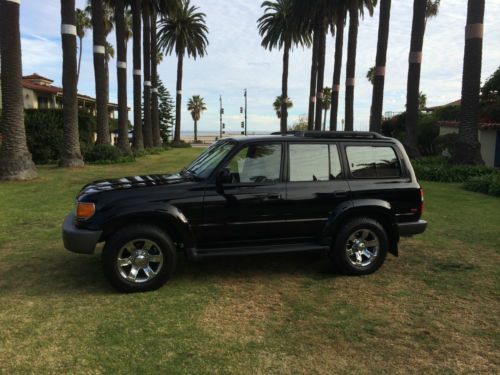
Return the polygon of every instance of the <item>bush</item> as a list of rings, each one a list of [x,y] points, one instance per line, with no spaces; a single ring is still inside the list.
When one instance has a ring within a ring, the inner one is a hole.
[[[110,164],[115,163],[130,162],[135,160],[134,156],[130,155],[124,155],[117,147],[110,145],[96,145],[89,150],[85,155],[85,161],[90,163],[99,164]]]
[[[157,155],[170,149],[170,147],[168,146],[163,146],[165,147],[160,147],[146,148],[142,150],[134,150],[133,153],[135,157],[142,157],[148,155]]]
[[[35,163],[40,164],[50,163],[59,159],[63,143],[63,115],[62,110],[50,109],[29,109],[25,111],[25,123],[28,147]],[[95,128],[95,118],[86,112],[79,112],[79,129],[80,143],[82,154],[85,154],[92,145],[92,134]]]
[[[474,177],[478,177],[492,175],[498,175],[499,173],[496,169],[483,166],[461,165],[451,163],[448,158],[440,156],[442,157],[425,157],[414,160],[412,162],[416,174],[419,179],[424,180],[442,182],[464,182]]]
[[[479,177],[475,177],[465,182],[463,186],[466,190],[487,194],[494,196],[500,196],[500,174],[495,173],[493,174],[487,175]]]
[[[187,148],[191,147],[191,144],[188,143],[182,140],[180,141],[173,141],[167,145],[173,148]]]

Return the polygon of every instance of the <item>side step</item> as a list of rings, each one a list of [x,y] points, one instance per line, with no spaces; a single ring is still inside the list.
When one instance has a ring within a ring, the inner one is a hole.
[[[198,260],[209,257],[226,256],[248,255],[265,254],[270,254],[294,252],[317,251],[324,251],[329,249],[329,246],[322,245],[317,243],[293,243],[295,244],[273,245],[250,246],[244,247],[218,248],[211,248],[195,249],[197,248],[185,249],[189,259]]]

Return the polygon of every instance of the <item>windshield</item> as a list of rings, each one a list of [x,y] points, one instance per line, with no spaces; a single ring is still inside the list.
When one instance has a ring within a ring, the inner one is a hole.
[[[190,165],[184,169],[196,177],[201,178],[207,178],[224,158],[230,152],[234,146],[234,142],[230,141],[220,141],[212,145],[190,164]]]

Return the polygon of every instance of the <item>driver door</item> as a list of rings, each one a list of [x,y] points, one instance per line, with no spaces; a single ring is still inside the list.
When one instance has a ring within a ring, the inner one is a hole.
[[[203,221],[198,236],[198,247],[232,247],[265,244],[275,242],[286,236],[285,208],[286,200],[286,186],[283,179],[284,163],[284,145],[280,142],[273,143],[256,143],[242,146],[223,167],[228,168],[231,174],[231,182],[224,184],[219,188],[214,184],[207,187],[204,200]]]

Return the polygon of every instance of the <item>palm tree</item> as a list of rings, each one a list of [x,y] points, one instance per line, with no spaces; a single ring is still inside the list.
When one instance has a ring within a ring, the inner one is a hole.
[[[201,96],[197,95],[194,95],[193,97],[189,99],[187,107],[188,111],[190,111],[192,117],[194,122],[194,142],[196,143],[198,139],[197,138],[197,124],[201,117],[202,112],[206,110],[207,110],[206,103],[205,105],[204,100]]]
[[[283,118],[282,117],[282,105],[283,103],[282,96],[277,96],[274,102],[273,103],[273,107],[275,111],[278,118],[279,119]],[[293,102],[289,99],[291,98],[287,98],[286,103],[287,110],[288,109],[293,107]],[[283,132],[282,129],[281,132]]]
[[[94,65],[95,77],[96,99],[96,112],[97,144],[110,144],[108,104],[108,90],[106,66],[106,31],[104,3],[100,0],[91,0],[91,7],[90,11],[92,15]]]
[[[167,18],[163,17],[158,24],[158,46],[169,54],[175,52],[178,58],[177,71],[176,98],[176,118],[174,142],[180,142],[181,118],[182,84],[183,72],[183,60],[185,55],[192,58],[203,57],[206,53],[208,29],[205,23],[205,14],[198,11],[198,7],[190,5],[190,0],[182,0],[178,8],[173,15]]]
[[[77,78],[76,80],[78,85],[80,73],[81,63],[83,48],[83,40],[86,34],[87,30],[91,29],[92,25],[91,19],[86,11],[81,9],[76,9],[76,19],[77,35],[79,39],[79,55],[78,59]]]
[[[152,18],[151,27],[151,77],[152,83],[151,115],[152,127],[153,147],[160,147],[161,145],[160,120],[159,115],[158,81],[158,76],[157,67],[159,59],[158,57],[157,38],[157,12],[155,8],[153,8],[151,14]]]
[[[143,107],[143,127],[144,147],[149,148],[153,146],[153,138],[151,116],[151,5],[150,1],[142,1],[142,8],[143,32],[143,54],[144,76],[144,91],[143,96],[144,100]]]
[[[76,40],[77,33],[75,7],[75,0],[61,0],[61,32],[63,56],[63,72],[62,76],[63,90],[63,148],[61,152],[61,159],[59,163],[60,167],[82,167],[84,164],[80,149],[78,123],[77,75]]]
[[[330,87],[325,87],[323,91],[323,106],[324,116],[322,130],[325,131],[326,129],[326,123],[327,113],[331,106],[332,91]]]
[[[19,20],[20,6],[19,2],[0,0],[0,54],[2,93],[2,104],[3,112],[0,125],[0,132],[3,136],[0,151],[0,180],[27,180],[37,177],[36,167],[33,162],[27,146],[24,122],[23,97],[21,81],[22,77],[22,67],[20,33]]]
[[[371,66],[367,72],[366,77],[369,82],[373,85],[375,80],[375,67],[373,66],[372,68]]]
[[[127,25],[125,15],[125,0],[115,0],[115,14],[114,16],[116,24],[117,67],[118,101],[118,139],[117,146],[123,153],[128,154],[131,152],[128,137],[128,115],[127,92],[127,42],[131,32]]]
[[[379,23],[377,49],[376,60],[376,66],[372,68],[373,70],[373,80],[371,81],[373,85],[373,89],[370,122],[370,130],[379,132],[381,129],[384,93],[385,77],[385,69],[388,44],[391,4],[391,0],[381,0],[380,7]]]
[[[280,132],[286,132],[288,127],[287,122],[288,115],[287,111],[288,105],[288,80],[289,58],[289,53],[293,45],[303,45],[309,42],[307,34],[301,34],[298,27],[292,20],[291,11],[292,13],[292,0],[276,0],[274,1],[264,1],[261,6],[265,8],[263,16],[258,19],[258,25],[259,33],[262,38],[262,46],[270,51],[274,48],[283,49],[282,91],[280,98],[283,98],[280,108]]]
[[[333,131],[337,129],[338,106],[339,100],[340,82],[342,66],[344,31],[347,13],[346,11],[345,0],[343,1],[339,1],[337,5],[336,12],[335,30],[336,34],[334,65],[333,81],[332,86],[331,112],[330,117],[330,130]]]
[[[133,86],[134,108],[134,121],[133,144],[133,148],[136,150],[142,150],[144,147],[144,143],[142,127],[142,88],[141,86],[142,82],[141,75],[142,77],[141,66],[141,31],[142,33],[141,16],[142,11],[141,4],[141,0],[132,0],[131,5],[132,12],[133,42]]]
[[[464,61],[462,85],[461,108],[461,119],[459,131],[459,146],[457,149],[456,161],[461,163],[470,164],[484,164],[480,151],[480,144],[478,140],[478,127],[479,99],[482,57],[483,33],[483,28],[485,4],[485,0],[468,0],[467,23],[465,38]]]
[[[354,115],[354,96],[355,74],[357,41],[359,22],[359,16],[364,16],[364,7],[366,7],[369,12],[370,16],[372,16],[377,0],[348,0],[349,25],[348,46],[347,52],[346,81],[345,115],[345,131],[353,131]]]
[[[414,157],[419,155],[417,144],[417,128],[419,108],[420,80],[421,67],[423,43],[425,32],[427,19],[437,16],[440,0],[414,0],[410,53],[409,58],[409,64],[407,88],[406,136],[405,143],[406,148],[410,156]]]
[[[425,93],[421,92],[419,94],[419,111],[421,111],[425,110],[427,103],[427,95]]]

